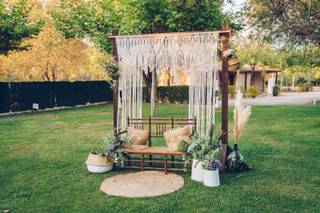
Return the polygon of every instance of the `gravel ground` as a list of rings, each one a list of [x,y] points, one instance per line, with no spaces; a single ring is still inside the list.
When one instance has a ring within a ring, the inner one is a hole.
[[[279,96],[274,97],[272,96],[262,96],[254,98],[246,98],[244,102],[250,105],[296,105],[311,104],[316,100],[320,100],[320,92],[318,91],[316,92],[306,92],[302,93],[298,92],[292,93],[283,93]],[[234,101],[234,100],[229,100],[229,105],[233,107]]]

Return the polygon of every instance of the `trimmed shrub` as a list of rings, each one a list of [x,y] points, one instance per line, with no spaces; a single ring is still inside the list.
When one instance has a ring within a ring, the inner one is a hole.
[[[299,91],[302,92],[312,91],[313,87],[313,85],[309,83],[306,82],[299,85]]]
[[[276,84],[273,88],[273,96],[278,96],[280,92],[280,87],[277,85]]]
[[[235,87],[232,85],[228,87],[228,90],[231,98],[233,99],[235,96]]]
[[[157,95],[158,101],[165,102],[176,103],[174,102],[184,103],[188,102],[189,96],[189,86],[163,86],[157,88]]]
[[[253,85],[251,86],[250,86],[246,95],[249,97],[255,98],[255,97],[259,95],[259,91],[257,86]]]

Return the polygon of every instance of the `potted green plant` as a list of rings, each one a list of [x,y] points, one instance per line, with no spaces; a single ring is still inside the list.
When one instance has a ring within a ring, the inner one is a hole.
[[[191,178],[191,179],[195,181],[202,182],[203,180],[203,171],[204,173],[201,163],[202,158],[203,160],[204,154],[204,144],[206,139],[204,137],[200,137],[196,134],[193,138],[192,136],[192,142],[187,151],[191,157],[192,159]]]
[[[215,149],[211,148],[209,152],[205,155],[203,161],[202,159],[203,175],[203,184],[208,187],[216,187],[220,185],[219,171],[218,167],[218,163],[217,161],[220,150],[217,148]]]
[[[87,168],[89,172],[94,173],[104,173],[112,170],[113,164],[112,159],[105,154],[105,147],[103,143],[101,142],[99,142],[92,150],[89,154],[86,161]]]
[[[192,142],[188,149],[189,156],[193,157],[192,158],[192,162],[191,179],[202,183],[204,174],[203,163],[204,162],[206,157],[212,150],[216,150],[220,146],[220,142],[221,136],[219,136],[216,140],[213,135],[214,130],[213,126],[210,131],[210,132],[209,136],[204,136],[200,137],[198,134],[194,134],[192,138]]]
[[[253,85],[251,86],[250,86],[246,95],[249,97],[255,98],[256,97],[259,95],[259,90],[257,86]]]
[[[88,171],[92,173],[104,173],[112,170],[114,164],[118,165],[122,163],[124,159],[126,159],[128,155],[127,153],[122,146],[123,143],[130,143],[130,141],[126,138],[124,138],[120,139],[113,136],[111,137],[106,137],[103,139],[103,143],[99,143],[99,146],[95,147],[89,155],[86,162]]]

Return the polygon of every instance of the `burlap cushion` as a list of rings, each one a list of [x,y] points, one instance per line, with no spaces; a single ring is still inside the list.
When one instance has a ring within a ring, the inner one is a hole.
[[[187,142],[187,143],[191,143],[191,141],[190,134],[191,136],[190,128],[187,126],[186,126],[182,128],[178,128],[171,130],[167,131],[164,133],[164,137],[167,144],[167,147],[168,151],[178,151],[178,146],[181,140],[183,140]]]
[[[148,139],[148,136],[149,134],[147,130],[143,130],[137,129],[130,127],[128,127],[127,130],[127,135],[130,139],[132,144],[135,145],[145,145]]]
[[[137,145],[127,144],[123,144],[122,146],[127,149],[140,150],[147,149],[148,147],[149,146],[141,145]]]

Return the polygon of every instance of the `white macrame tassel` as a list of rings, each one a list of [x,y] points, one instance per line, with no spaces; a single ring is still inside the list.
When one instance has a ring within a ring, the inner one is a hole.
[[[217,71],[217,55],[218,33],[206,32],[200,33],[192,33],[162,34],[121,37],[116,38],[119,61],[120,72],[119,93],[122,93],[122,98],[119,102],[119,116],[118,129],[122,130],[126,128],[126,117],[137,118],[142,118],[142,104],[143,72],[151,71],[155,70],[158,76],[162,69],[166,69],[170,71],[171,78],[176,82],[181,81],[181,71],[189,75],[189,118],[196,117],[197,127],[197,132],[202,136],[208,135],[211,127],[214,123],[215,88]]]

